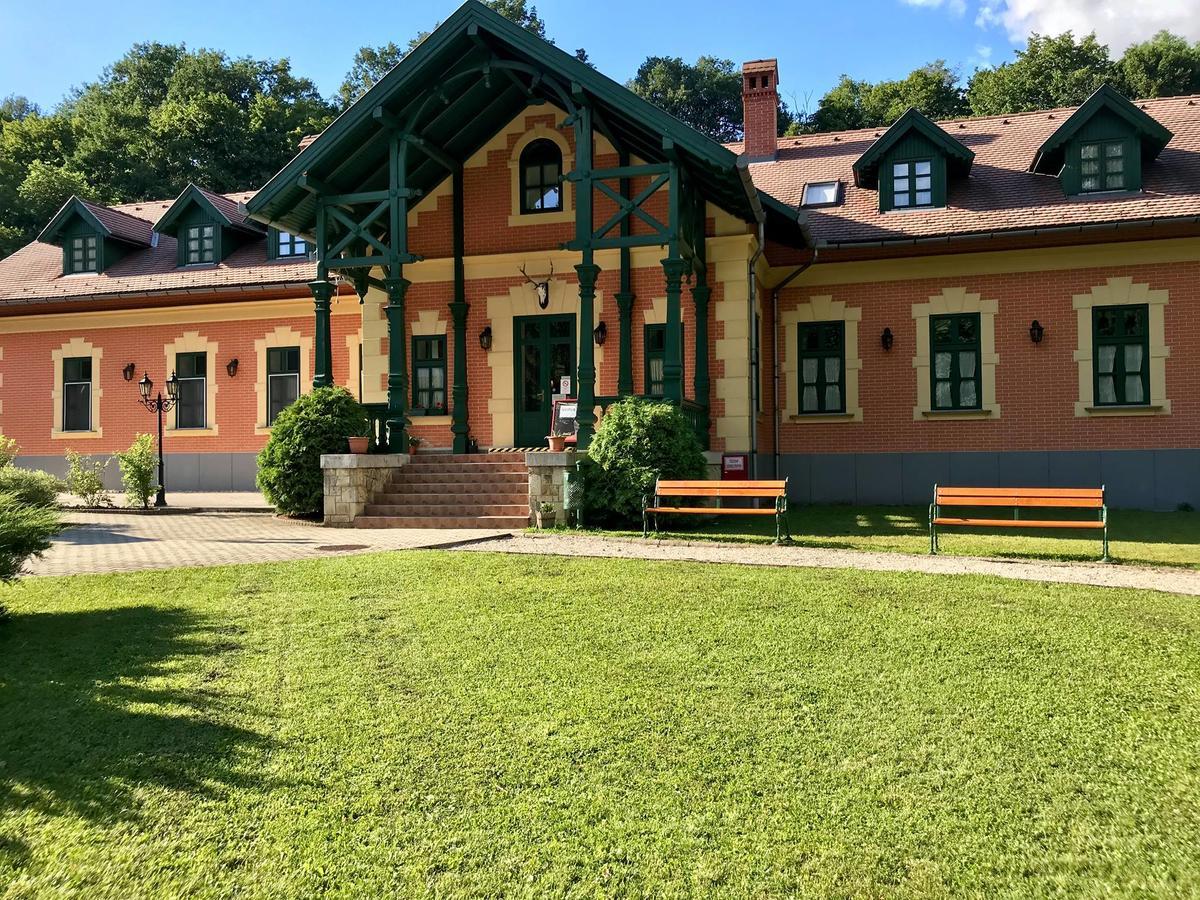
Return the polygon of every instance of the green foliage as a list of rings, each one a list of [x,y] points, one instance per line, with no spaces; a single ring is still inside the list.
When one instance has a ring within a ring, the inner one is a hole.
[[[103,482],[103,475],[111,460],[84,456],[73,450],[67,450],[66,455],[68,466],[66,485],[68,491],[82,500],[85,506],[92,507],[111,505],[111,501]]]
[[[11,582],[21,574],[25,563],[31,557],[37,557],[49,548],[52,538],[62,529],[58,509],[52,505],[37,505],[26,502],[18,496],[11,493],[0,492],[0,582]],[[5,614],[0,605],[0,619]]]
[[[143,508],[148,508],[158,489],[156,474],[157,458],[154,436],[144,433],[139,433],[130,447],[125,451],[118,451],[115,455],[119,465],[128,505],[132,506],[139,505]]]
[[[9,466],[19,454],[20,448],[16,441],[10,437],[0,434],[0,468]]]
[[[320,466],[320,455],[348,452],[347,437],[366,433],[366,412],[345,388],[327,386],[301,396],[278,415],[273,425],[270,439],[258,456],[257,485],[279,512],[289,515],[308,516],[320,514],[323,507],[323,478]]]
[[[957,117],[968,111],[957,73],[949,68],[942,59],[912,71],[905,79],[873,83],[858,81],[844,74],[836,87],[822,97],[811,121],[812,130],[827,131],[890,126],[911,106],[933,120]]]
[[[1164,30],[1155,35],[1152,39],[1129,47],[1117,64],[1117,86],[1129,99],[1187,95],[1200,93],[1200,43],[1190,44],[1183,38],[1172,34]]]
[[[58,493],[65,487],[59,479],[46,472],[7,465],[0,469],[0,493],[13,498],[20,504],[44,507],[56,507]]]
[[[1079,104],[1104,83],[1113,80],[1115,72],[1107,47],[1090,34],[1077,41],[1070,31],[1058,36],[1031,35],[1025,48],[1017,51],[1016,59],[992,69],[979,69],[971,79],[966,93],[969,105],[974,115],[993,115],[1075,105]]]
[[[652,487],[656,478],[679,479],[700,479],[706,476],[706,464],[702,449],[691,423],[681,411],[671,404],[628,397],[611,406],[602,419],[588,451],[584,497],[587,522],[592,523],[640,522],[642,497]]]

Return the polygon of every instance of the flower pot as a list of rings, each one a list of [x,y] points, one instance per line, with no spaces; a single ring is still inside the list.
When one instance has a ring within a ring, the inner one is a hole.
[[[349,451],[352,454],[367,454],[369,447],[369,438],[364,436],[359,437],[348,437]]]
[[[557,453],[565,451],[566,441],[566,435],[552,435],[547,438],[549,446],[549,451]]]
[[[410,442],[408,448],[408,453],[411,457],[417,455],[419,447],[419,444],[414,442]]]
[[[556,513],[553,511],[547,513],[545,512],[537,511],[535,515],[538,530],[551,528],[555,527]]]

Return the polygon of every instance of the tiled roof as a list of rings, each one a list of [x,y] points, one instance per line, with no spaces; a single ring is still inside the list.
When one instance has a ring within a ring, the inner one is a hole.
[[[805,182],[842,181],[843,200],[839,205],[805,210],[814,240],[831,244],[933,238],[958,235],[1200,215],[1200,96],[1140,101],[1138,105],[1173,133],[1173,138],[1155,161],[1145,165],[1142,193],[1084,197],[1065,197],[1057,178],[1028,171],[1039,148],[1073,111],[1074,107],[1013,115],[961,119],[937,124],[976,154],[969,177],[950,180],[946,208],[880,213],[877,190],[855,187],[851,166],[886,129],[880,128],[779,138],[777,160],[751,164],[749,170],[757,188],[790,205],[799,207]],[[741,144],[728,146],[739,153]]]
[[[247,242],[218,264],[181,268],[177,264],[176,239],[158,234],[157,245],[135,250],[98,274],[62,275],[62,250],[57,246],[35,241],[0,262],[0,305],[34,304],[79,298],[103,298],[185,290],[198,293],[290,285],[302,286],[316,277],[316,263],[308,260],[268,261],[265,235]],[[142,234],[148,245],[153,226],[175,200],[161,200],[102,207],[89,204],[89,208],[115,233],[114,222],[128,233]],[[230,210],[235,222],[242,219],[237,206],[253,195],[253,191],[218,195],[207,194],[210,200],[224,204],[221,211]]]
[[[105,226],[113,237],[133,243],[149,246],[152,242],[152,223],[114,207],[106,207],[83,200],[79,201]]]

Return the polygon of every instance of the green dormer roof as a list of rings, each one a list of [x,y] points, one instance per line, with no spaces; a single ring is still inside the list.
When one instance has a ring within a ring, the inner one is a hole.
[[[55,215],[39,235],[37,241],[50,244],[59,244],[64,233],[75,229],[76,223],[108,240],[114,240],[135,246],[148,247],[152,245],[152,231],[149,223],[131,215],[86,201],[73,195]]]
[[[974,153],[913,107],[909,108],[853,165],[855,182],[859,187],[874,188],[878,186],[879,168],[889,151],[912,133],[916,133],[931,143],[944,154],[950,173],[964,175],[969,172],[974,158]]]
[[[1173,134],[1156,120],[1106,83],[1098,89],[1066,119],[1063,123],[1039,148],[1030,167],[1032,171],[1056,176],[1063,167],[1067,146],[1089,122],[1105,110],[1120,120],[1140,139],[1142,163],[1153,160],[1172,139]]]
[[[154,226],[154,230],[162,234],[177,236],[178,228],[194,209],[198,209],[204,217],[219,226],[253,234],[264,234],[264,227],[248,219],[241,210],[238,203],[223,196],[202,189],[193,184],[189,184]]]

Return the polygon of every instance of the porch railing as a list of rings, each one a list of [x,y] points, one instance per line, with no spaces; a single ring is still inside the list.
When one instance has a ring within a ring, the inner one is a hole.
[[[386,403],[363,404],[368,417],[368,434],[369,440],[368,453],[386,453],[388,445],[386,424],[388,408]]]

